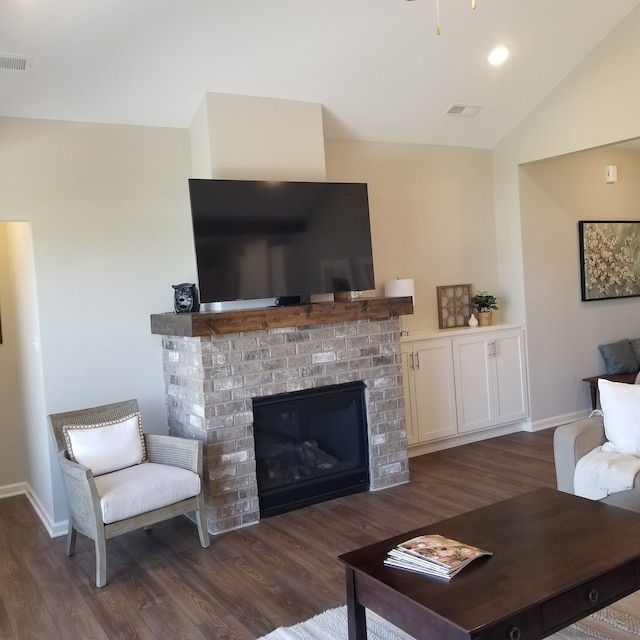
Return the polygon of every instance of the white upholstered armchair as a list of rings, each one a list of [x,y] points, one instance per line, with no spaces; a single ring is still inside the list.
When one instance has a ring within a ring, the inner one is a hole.
[[[67,555],[74,555],[77,531],[95,541],[96,584],[99,588],[106,584],[106,539],[183,514],[194,512],[201,546],[206,549],[210,544],[206,523],[202,476],[203,445],[200,441],[161,435],[143,434],[140,413],[135,399],[97,407],[49,415],[49,421],[57,446],[69,507],[69,526],[67,542]]]

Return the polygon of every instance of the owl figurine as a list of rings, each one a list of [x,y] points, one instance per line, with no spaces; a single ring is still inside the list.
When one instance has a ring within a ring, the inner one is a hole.
[[[172,285],[174,292],[174,309],[176,313],[186,313],[199,311],[200,306],[198,292],[194,283],[180,283],[182,284]]]

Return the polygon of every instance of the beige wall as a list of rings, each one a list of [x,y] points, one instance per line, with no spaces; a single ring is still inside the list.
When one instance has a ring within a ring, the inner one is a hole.
[[[19,487],[21,492],[26,491],[38,511],[44,515],[51,513],[50,504],[63,505],[64,498],[60,492],[54,494],[52,487],[52,475],[58,471],[53,462],[53,453],[48,446],[48,434],[41,429],[41,418],[45,413],[44,391],[36,284],[35,267],[31,226],[29,222],[2,222],[1,226],[5,237],[6,294],[3,318],[5,325],[3,351],[0,360],[0,367],[6,375],[2,382],[2,408],[0,422],[3,438],[9,439],[8,448],[0,450],[1,475],[8,480],[9,489]]]
[[[325,180],[323,140],[322,106],[317,103],[248,96],[213,93],[206,93],[191,125],[192,163],[194,177],[230,179],[271,180]]]
[[[149,332],[149,314],[172,310],[172,283],[196,280],[187,187],[191,171],[189,131],[181,130],[56,122],[2,118],[0,124],[0,221],[29,221],[30,238],[16,237],[16,246],[33,246],[33,271],[18,269],[17,286],[35,292],[32,306],[26,303],[15,323],[25,327],[19,342],[0,348],[0,367],[7,385],[2,398],[20,399],[25,386],[35,399],[11,411],[20,424],[2,422],[3,437],[26,464],[14,477],[2,477],[5,484],[29,483],[52,524],[64,517],[61,486],[54,467],[46,464],[51,452],[40,447],[48,438],[45,414],[128,397],[139,398],[148,431],[166,430],[160,339]],[[554,296],[561,298],[580,285],[574,281],[578,231],[563,230],[569,245],[557,251],[558,269],[545,270],[549,248],[544,242],[546,225],[538,216],[562,215],[581,201],[558,205],[551,194],[558,184],[536,183],[538,167],[518,168],[521,164],[640,135],[638,68],[640,64],[640,9],[534,112],[493,151],[420,146],[325,141],[327,180],[366,180],[370,186],[375,267],[379,293],[385,280],[398,276],[416,279],[416,314],[406,321],[411,332],[437,327],[435,286],[467,282],[498,293],[503,320],[528,320],[532,411],[539,426],[585,411],[588,391],[576,376],[596,362],[589,360],[572,369],[565,363],[583,353],[596,358],[595,348],[601,341],[630,334],[640,301],[590,303],[574,309],[569,321],[550,322],[548,314],[537,309],[540,290],[553,278]],[[19,360],[25,362],[24,384],[7,374]],[[2,279],[0,295],[6,295],[6,281]],[[41,354],[32,349],[37,336]],[[11,350],[24,349],[19,358]],[[625,174],[620,160],[620,182]]]
[[[578,260],[577,230],[563,229],[563,237],[567,242],[563,252],[551,236],[555,230],[551,225],[546,231],[552,248],[561,255],[550,255],[549,246],[541,241],[545,231],[534,217],[540,215],[549,221],[549,215],[542,203],[549,197],[548,206],[555,210],[556,205],[545,190],[552,185],[535,185],[531,179],[532,168],[517,169],[521,165],[640,136],[640,85],[636,80],[640,71],[640,9],[636,9],[631,16],[494,149],[494,187],[500,287],[512,292],[515,307],[526,320],[528,333],[530,396],[534,428],[541,428],[580,417],[589,410],[588,390],[581,378],[604,370],[598,360],[597,346],[613,337],[626,338],[640,309],[640,299],[612,302],[602,301],[576,305],[569,297],[569,313],[551,303],[549,313],[540,312],[540,292],[547,285],[557,292],[553,298],[578,295],[579,289],[575,271]],[[638,201],[630,200],[630,209],[615,196],[638,177],[621,168],[620,183],[610,190],[599,184],[606,164],[614,163],[606,155],[594,156],[594,166],[584,173],[575,173],[569,158],[561,162],[566,193],[574,193],[574,204],[591,212],[599,218],[638,217]],[[571,210],[572,225],[584,212]],[[562,268],[545,270],[544,265],[549,261]],[[557,322],[552,321],[549,314],[558,315]],[[593,200],[584,197],[584,192],[592,194]],[[622,184],[623,172],[629,182]]]
[[[25,392],[21,372],[23,368],[20,345],[18,338],[20,328],[17,320],[16,297],[16,270],[20,265],[16,264],[14,259],[16,242],[13,236],[15,223],[2,223],[0,227],[0,315],[2,326],[3,342],[0,346],[0,430],[0,496],[23,491],[21,483],[25,478],[24,470],[27,466],[28,441],[23,412],[25,402],[21,402]]]
[[[46,469],[50,451],[41,444],[49,441],[45,414],[130,397],[139,398],[147,431],[165,431],[166,422],[160,339],[149,332],[149,313],[172,310],[172,283],[196,280],[187,184],[191,164],[188,131],[0,118],[0,167],[1,219],[29,221],[31,227],[35,265],[35,322],[24,339],[29,350],[36,336],[40,342],[43,398],[40,408],[23,414],[8,430],[17,456],[28,457],[35,451],[46,459],[16,469],[3,480],[6,484],[25,481],[34,489],[52,525],[66,516],[60,482],[55,465]],[[435,286],[468,281],[491,288],[497,279],[493,244],[490,153],[485,151],[326,141],[328,180],[365,180],[371,185],[372,233],[380,293],[383,280],[407,273],[417,280],[417,315],[409,320],[416,329],[437,327]],[[8,380],[7,397],[19,398],[20,387],[14,378]],[[25,445],[20,435],[22,428],[30,435]]]
[[[17,286],[37,292],[33,310],[23,312],[16,322],[25,333],[22,361],[28,363],[37,337],[41,353],[36,355],[42,374],[44,398],[40,405],[25,402],[17,413],[20,423],[8,427],[28,433],[28,452],[15,450],[14,457],[36,456],[6,483],[26,482],[35,493],[52,525],[66,517],[58,469],[50,466],[46,414],[132,397],[139,399],[147,431],[166,431],[160,339],[149,332],[149,314],[172,310],[173,283],[195,280],[187,184],[190,168],[188,131],[178,130],[0,118],[0,220],[29,221],[35,266],[34,274],[23,271],[17,274]],[[20,403],[23,389],[18,378],[10,378],[7,396]],[[31,366],[26,384],[29,391],[38,383],[36,368]],[[5,367],[6,348],[0,354]],[[12,435],[13,442],[20,442],[20,436]]]
[[[413,278],[415,282],[415,314],[404,319],[404,328],[414,332],[438,328],[436,286],[471,283],[475,289],[487,289],[499,296],[501,310],[509,305],[508,293],[498,288],[494,219],[493,212],[491,152],[484,150],[418,145],[349,142],[326,140],[325,147],[328,180],[367,181],[369,190],[375,275],[378,295],[382,295],[384,282],[397,277]]]
[[[531,390],[533,397],[545,400],[535,404],[535,414],[555,416],[584,409],[588,398],[588,387],[580,379],[604,371],[597,345],[625,338],[640,337],[637,298],[582,302],[580,292],[580,270],[578,232],[578,220],[637,220],[640,203],[640,152],[605,147],[523,165],[520,172],[520,184],[525,284],[530,344],[536,347],[530,350],[529,361],[532,371],[550,373],[531,377]],[[605,167],[610,164],[617,164],[619,181],[614,184],[605,184]]]

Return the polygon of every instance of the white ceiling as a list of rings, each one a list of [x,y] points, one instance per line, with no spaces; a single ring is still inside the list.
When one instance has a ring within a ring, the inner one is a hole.
[[[0,53],[33,56],[31,69],[25,72],[0,70],[0,116],[150,125],[187,128],[206,91],[291,99],[323,104],[326,137],[492,148],[621,22],[639,4],[640,0],[477,0],[477,10],[471,10],[471,0],[440,0],[441,36],[436,36],[436,0],[1,0],[0,5]],[[499,42],[511,49],[511,58],[500,68],[489,67],[485,55]],[[443,115],[454,102],[483,106],[474,118]]]

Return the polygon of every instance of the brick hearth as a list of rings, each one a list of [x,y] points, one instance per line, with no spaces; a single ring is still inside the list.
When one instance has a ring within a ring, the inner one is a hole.
[[[369,439],[370,489],[375,490],[403,483],[409,480],[400,350],[400,326],[397,316],[385,319],[355,320],[300,327],[271,328],[252,331],[192,337],[167,335],[166,327],[153,333],[162,333],[163,361],[170,433],[202,440],[205,446],[205,482],[208,528],[213,534],[258,522],[259,516],[253,433],[252,398],[262,396],[361,380],[365,382]]]

